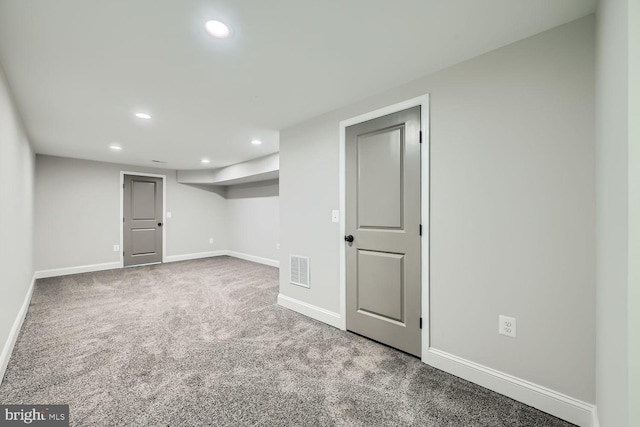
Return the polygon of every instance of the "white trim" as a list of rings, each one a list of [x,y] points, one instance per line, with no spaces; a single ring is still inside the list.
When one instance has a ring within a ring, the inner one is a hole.
[[[277,261],[246,254],[224,250],[177,255],[165,256],[164,263],[222,256],[230,256],[247,260],[254,262],[277,267],[279,266],[279,262]],[[33,274],[36,279],[54,277],[90,272],[94,272],[113,269],[123,268],[121,262],[113,262],[89,265],[53,269],[37,271]],[[153,264],[144,264],[148,266]]]
[[[341,329],[341,319],[339,314],[304,302],[281,294],[278,294],[277,301],[278,305],[299,313],[334,327]]]
[[[423,360],[429,348],[430,338],[429,305],[429,244],[430,238],[429,229],[430,219],[429,215],[430,209],[429,201],[430,187],[430,151],[429,118],[430,102],[429,93],[402,102],[354,117],[340,122],[339,163],[339,202],[340,220],[338,241],[339,246],[340,302],[340,329],[346,330],[346,252],[343,237],[346,233],[345,227],[346,221],[346,158],[345,154],[346,144],[346,128],[353,125],[418,106],[421,106],[422,153],[421,160],[421,195],[422,199],[421,210],[423,229],[423,235],[421,243],[422,263],[421,261],[422,283],[421,287],[423,327],[421,336]]]
[[[166,193],[167,185],[166,175],[125,171],[120,171],[120,215],[118,220],[120,228],[120,267],[124,268],[124,257],[123,253],[124,249],[123,242],[124,225],[123,221],[124,215],[124,208],[123,204],[124,192],[124,176],[127,175],[161,178],[163,183],[163,192],[162,229],[162,263],[166,262],[166,230],[167,226],[166,215]]]
[[[591,427],[600,427],[599,416],[598,417],[597,407],[594,406],[592,414],[592,420]]]
[[[427,353],[423,355],[423,361],[434,367],[494,391],[582,427],[594,427],[593,421],[595,406],[550,389],[456,356],[430,347]]]
[[[222,256],[227,255],[227,251],[223,250],[215,251],[197,253],[177,255],[166,256],[165,261],[166,263],[183,261],[197,259]]]
[[[32,276],[31,282],[28,289],[19,312],[18,312],[8,336],[0,354],[0,384],[2,383],[12,352],[20,332],[22,325],[27,314],[33,292],[36,279],[36,272]]]
[[[345,243],[343,239],[346,234],[346,145],[346,128],[349,124],[344,122],[340,122],[339,149],[339,234],[337,238],[339,249],[339,291],[340,329],[346,331],[346,252]]]
[[[121,268],[120,262],[108,262],[110,263],[105,263],[89,265],[70,267],[53,269],[36,271],[35,276],[36,280],[37,279],[62,276],[81,273],[92,272],[115,269]]]
[[[277,260],[270,259],[252,255],[227,250],[226,253],[229,256],[249,261],[270,266],[277,267],[279,268],[280,262]]]

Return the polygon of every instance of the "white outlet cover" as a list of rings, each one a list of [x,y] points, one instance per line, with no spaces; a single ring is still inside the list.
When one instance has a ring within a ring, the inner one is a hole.
[[[517,322],[515,318],[507,316],[501,315],[499,317],[499,334],[500,334],[514,338],[516,338],[517,334]]]
[[[115,252],[119,252],[119,245],[113,245],[113,251]]]
[[[338,223],[340,218],[339,217],[339,210],[332,210],[332,222],[337,223]]]
[[[280,242],[276,243],[276,249],[280,249],[280,243],[278,243]]]
[[[210,244],[213,244],[214,239],[212,238],[210,238],[209,241]]]
[[[166,215],[167,218],[171,218],[172,217],[172,213],[171,212],[167,212]]]

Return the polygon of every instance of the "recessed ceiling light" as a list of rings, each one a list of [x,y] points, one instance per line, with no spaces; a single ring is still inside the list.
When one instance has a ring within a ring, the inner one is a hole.
[[[205,158],[206,159],[202,159],[201,162],[201,163],[205,164],[209,164],[210,162],[210,160]]]
[[[122,147],[118,144],[113,143],[115,144],[110,144],[109,147],[112,151],[121,151],[122,149]]]
[[[209,20],[205,25],[206,31],[211,35],[218,38],[224,38],[229,36],[230,31],[227,25],[219,21],[213,20]]]
[[[251,143],[255,145],[259,145],[263,142],[259,140],[252,140]]]
[[[150,115],[146,113],[139,112],[134,115],[137,117],[143,119],[151,119],[151,117]]]

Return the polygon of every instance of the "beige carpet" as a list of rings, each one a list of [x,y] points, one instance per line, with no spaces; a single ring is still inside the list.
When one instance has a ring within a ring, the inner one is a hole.
[[[278,269],[227,257],[200,260],[39,280],[24,324],[0,389],[0,403],[69,404],[72,426],[370,426],[569,426],[560,420],[468,382],[426,366],[417,359],[358,336],[341,331],[276,305]]]

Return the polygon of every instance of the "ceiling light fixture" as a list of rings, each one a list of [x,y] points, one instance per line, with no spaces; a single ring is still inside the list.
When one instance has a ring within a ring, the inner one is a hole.
[[[253,140],[250,142],[254,145],[258,145],[262,144],[262,141],[255,139],[257,140]]]
[[[210,162],[210,160],[205,158],[201,160],[201,163],[205,164],[209,164]]]
[[[139,112],[134,115],[137,117],[143,119],[151,119],[151,117],[150,115],[146,113]]]
[[[209,20],[211,21],[206,22],[205,27],[207,32],[211,35],[218,38],[225,38],[229,36],[230,32],[229,27],[223,23],[219,21],[213,20]]]
[[[112,151],[121,151],[122,149],[122,147],[118,144],[113,143],[115,144],[110,144],[109,147]]]

